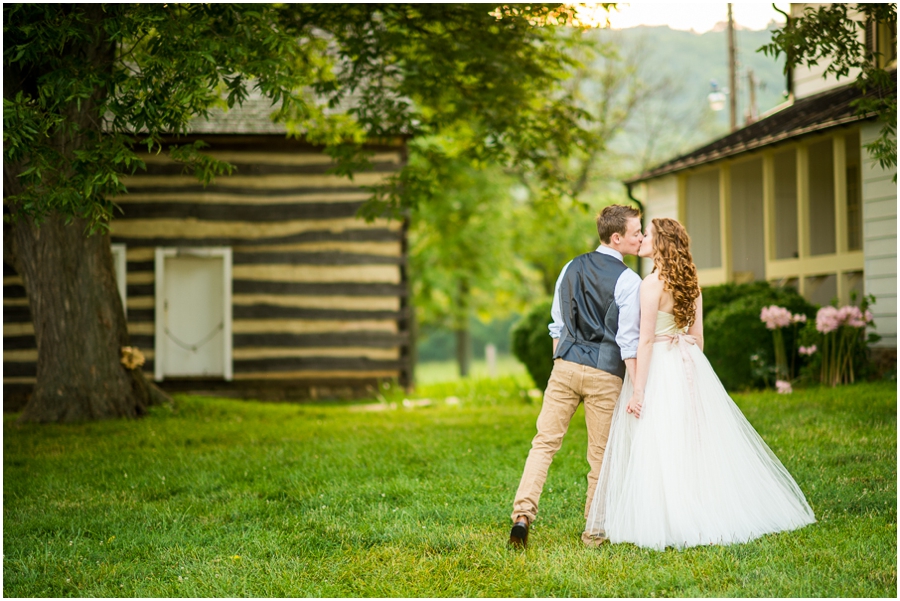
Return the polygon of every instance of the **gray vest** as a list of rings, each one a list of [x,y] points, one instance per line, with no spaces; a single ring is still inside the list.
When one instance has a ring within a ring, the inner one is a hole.
[[[553,357],[600,369],[624,379],[625,365],[621,358],[621,351],[616,341],[618,326],[618,308],[614,298],[615,288],[618,278],[627,267],[617,258],[595,251],[576,257],[569,266],[559,287],[559,300],[564,325]]]

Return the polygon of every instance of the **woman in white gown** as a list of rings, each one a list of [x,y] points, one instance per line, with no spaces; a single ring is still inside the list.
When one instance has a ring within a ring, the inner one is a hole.
[[[685,229],[673,219],[653,219],[643,241],[640,256],[654,259],[654,271],[642,282],[640,338],[636,371],[632,378],[626,377],[613,417],[608,444],[585,533],[596,542],[629,542],[652,549],[746,542],[768,533],[790,530],[815,522],[814,515],[798,485],[730,398],[703,353],[702,299]]]

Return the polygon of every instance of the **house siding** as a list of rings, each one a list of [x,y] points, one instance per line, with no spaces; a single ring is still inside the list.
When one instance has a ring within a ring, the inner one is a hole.
[[[842,76],[839,80],[832,74],[825,75],[827,65],[820,64],[810,67],[799,65],[795,67],[793,74],[794,95],[796,99],[808,97],[854,81],[861,71],[857,68],[851,68],[847,76]]]
[[[896,171],[883,170],[878,162],[869,157],[866,148],[861,149],[863,196],[863,245],[865,257],[864,293],[875,295],[876,301],[872,309],[876,327],[874,331],[883,337],[877,346],[897,348],[897,186],[892,180]],[[863,146],[874,141],[880,133],[880,125],[876,122],[865,122],[861,128],[861,142]]]
[[[642,193],[644,209],[644,220],[645,226],[649,224],[656,218],[668,218],[679,219],[678,176],[671,175],[648,181],[642,184]],[[652,261],[644,260],[641,267],[642,275],[648,275],[653,269]]]
[[[817,65],[807,66],[803,64],[794,67],[793,74],[793,92],[796,99],[804,98],[850,82],[856,79],[860,72],[859,68],[851,68],[847,74],[838,80],[832,73],[825,77],[824,76],[829,63],[821,62]],[[791,3],[790,10],[792,17],[800,17],[807,8],[817,9],[828,4],[818,3]],[[853,20],[862,20],[859,11],[852,10],[848,14]],[[860,42],[865,43],[865,32],[861,27],[857,36]]]

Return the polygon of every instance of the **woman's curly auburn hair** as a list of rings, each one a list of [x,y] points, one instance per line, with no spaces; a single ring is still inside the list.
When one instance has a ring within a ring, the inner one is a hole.
[[[700,294],[697,273],[690,250],[690,238],[685,229],[677,220],[666,218],[656,218],[651,221],[654,227],[653,238],[653,258],[655,267],[659,270],[659,277],[664,283],[664,290],[672,292],[674,299],[674,314],[676,326],[680,328],[689,327],[693,324],[696,316],[695,301]]]

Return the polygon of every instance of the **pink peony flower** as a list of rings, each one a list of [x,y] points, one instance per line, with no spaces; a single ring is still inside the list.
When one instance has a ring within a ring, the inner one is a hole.
[[[817,351],[817,345],[814,344],[808,347],[802,346],[799,347],[798,354],[811,356],[813,354]]]
[[[779,394],[788,394],[792,393],[792,388],[790,382],[781,380],[777,380],[775,386],[776,384],[776,389]]]
[[[873,317],[872,313],[868,310],[867,309],[864,313],[864,318],[867,324],[872,322],[873,321]]]
[[[792,315],[787,309],[774,305],[762,308],[760,316],[761,321],[765,322],[767,328],[771,330],[786,327],[791,324]]]
[[[794,314],[791,318],[792,323],[803,323],[807,322],[807,316],[804,314]]]

